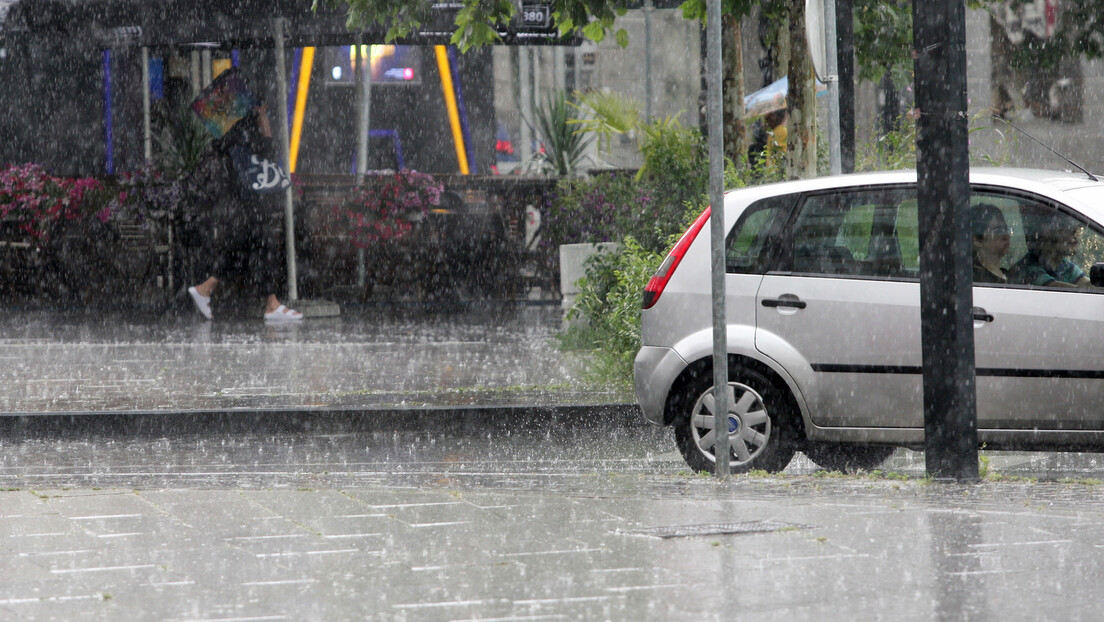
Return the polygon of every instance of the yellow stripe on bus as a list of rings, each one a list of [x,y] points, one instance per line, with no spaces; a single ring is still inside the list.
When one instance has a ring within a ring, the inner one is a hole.
[[[459,165],[460,174],[469,175],[469,169],[464,141],[452,79],[450,66],[445,45],[436,45],[435,50],[443,92]]]

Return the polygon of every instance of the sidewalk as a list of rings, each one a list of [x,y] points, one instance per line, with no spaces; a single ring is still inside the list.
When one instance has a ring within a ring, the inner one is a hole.
[[[558,306],[508,305],[477,307],[461,312],[401,307],[345,309],[339,318],[310,318],[298,324],[273,325],[248,317],[209,322],[188,312],[159,316],[113,313],[8,310],[0,323],[0,415],[62,413],[317,412],[533,407],[552,408],[632,403],[632,395],[610,387],[589,385],[584,379],[585,358],[560,352],[552,341],[560,326]]]

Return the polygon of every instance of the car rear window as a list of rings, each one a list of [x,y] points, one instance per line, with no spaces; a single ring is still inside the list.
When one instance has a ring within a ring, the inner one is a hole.
[[[768,269],[773,253],[777,247],[772,241],[781,229],[781,225],[796,200],[795,195],[784,195],[761,200],[749,206],[740,217],[728,236],[726,242],[726,273],[764,273]]]
[[[903,187],[868,189],[846,189],[808,196],[803,203],[795,220],[790,239],[790,256],[794,273],[824,275],[843,275],[900,278],[916,278],[918,265],[917,218],[915,189]]]

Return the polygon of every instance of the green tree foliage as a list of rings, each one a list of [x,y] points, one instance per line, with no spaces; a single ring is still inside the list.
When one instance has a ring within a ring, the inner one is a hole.
[[[371,25],[386,25],[388,41],[410,35],[428,20],[434,0],[314,0],[315,6],[348,7],[348,26],[355,31]],[[628,43],[628,35],[623,29],[613,30],[614,20],[625,13],[631,0],[551,0],[552,17],[562,35],[578,31],[591,40],[600,41],[611,33],[623,48]],[[512,0],[463,0],[455,19],[455,29],[451,42],[463,51],[495,42],[499,39],[496,28],[507,25],[518,10]]]
[[[913,46],[912,17],[912,0],[855,0],[853,9],[855,18],[854,29],[854,47],[858,79],[879,82],[887,72],[899,89],[910,82],[913,69],[913,61],[911,53]]]
[[[737,17],[743,17],[749,15],[753,8],[760,3],[752,0],[721,0],[721,11],[722,15],[729,15]],[[706,20],[707,8],[706,0],[686,0],[680,7],[680,8],[685,19],[702,21],[704,23]]]

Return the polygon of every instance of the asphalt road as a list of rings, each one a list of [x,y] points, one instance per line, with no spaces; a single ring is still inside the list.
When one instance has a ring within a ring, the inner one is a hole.
[[[1104,468],[1089,454],[991,454],[990,470],[1001,477],[976,485],[925,483],[922,455],[900,451],[887,466],[893,475],[845,477],[824,474],[800,456],[782,476],[744,476],[722,481],[687,473],[667,430],[644,427],[615,412],[604,419],[517,412],[483,422],[431,418],[393,427],[340,418],[312,422],[210,421],[192,431],[113,423],[8,428],[0,444],[0,620],[726,620],[1096,620],[1104,599],[1097,580],[1104,569]]]

